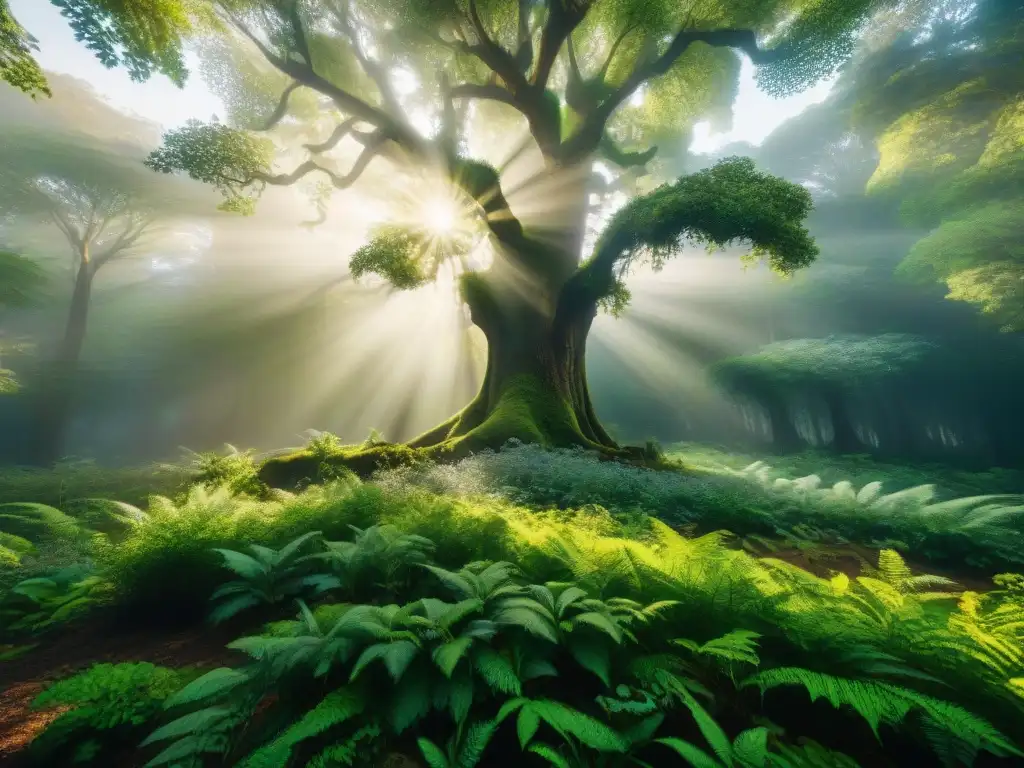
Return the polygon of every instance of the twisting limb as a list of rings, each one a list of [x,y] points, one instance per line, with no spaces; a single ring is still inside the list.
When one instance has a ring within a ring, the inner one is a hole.
[[[515,56],[516,61],[520,71],[525,74],[529,72],[533,59],[532,33],[529,24],[530,0],[518,0],[518,32],[517,37],[518,45]]]
[[[652,160],[658,150],[658,146],[653,146],[643,151],[627,151],[618,146],[606,132],[599,145],[599,153],[605,159],[622,168],[642,167]]]
[[[287,112],[290,97],[293,92],[302,86],[298,81],[293,81],[283,91],[278,104],[274,111],[261,128],[258,128],[259,131],[268,131],[275,127],[283,119]]]
[[[102,253],[94,257],[94,269],[98,269],[117,256],[122,254],[136,244],[145,231],[152,223],[152,219],[146,216],[135,214],[129,214],[129,220],[124,229],[114,242],[109,245]]]
[[[491,38],[484,25],[478,11],[476,0],[469,0],[469,18],[478,41],[477,45],[469,45],[463,44],[460,49],[477,57],[502,79],[509,90],[514,94],[520,94],[529,89],[529,84],[524,75],[520,70],[513,55]]]
[[[608,71],[617,53],[619,48],[630,34],[639,27],[634,24],[626,27],[623,31],[613,43],[606,59],[598,74],[599,77],[603,82],[606,77]]]
[[[358,38],[358,34],[352,22],[351,10],[347,0],[340,0],[331,4],[331,8],[352,49],[353,53],[364,71],[376,86],[386,107],[396,118],[400,119],[403,113],[400,103],[388,78],[385,69],[367,56],[363,50]]]
[[[356,124],[361,121],[357,118],[348,118],[337,126],[328,138],[324,142],[318,143],[309,143],[304,145],[304,148],[313,153],[318,154],[331,150],[346,136],[352,132]]]
[[[328,176],[335,188],[340,189],[347,189],[355,183],[369,164],[380,152],[388,138],[382,134],[378,133],[375,140],[369,142],[361,153],[348,173],[342,176],[312,160],[305,161],[290,173],[282,174],[270,174],[259,172],[252,174],[247,184],[257,181],[267,184],[278,186],[285,186],[290,185],[309,174],[315,172],[321,172]]]
[[[289,0],[288,14],[290,23],[295,36],[297,51],[306,63],[312,68],[312,58],[306,35],[305,29],[299,14],[299,0]]]
[[[541,90],[545,89],[553,67],[562,46],[575,28],[582,22],[590,6],[590,0],[548,0],[548,17],[542,33],[539,53],[537,57],[537,64],[532,80],[534,86]]]
[[[387,134],[388,138],[400,143],[407,149],[415,153],[421,152],[425,149],[424,142],[413,130],[398,121],[387,113],[339,87],[317,74],[308,63],[299,62],[279,56],[267,47],[238,17],[226,10],[221,9],[227,20],[241,33],[254,44],[268,62],[284,74],[288,75],[301,84],[329,97],[340,110],[371,124]]]
[[[510,92],[498,85],[479,85],[466,83],[454,86],[450,91],[451,99],[480,99],[497,101],[518,108],[518,102]]]
[[[603,138],[605,126],[615,110],[646,81],[665,74],[693,43],[702,42],[715,47],[730,47],[744,52],[756,63],[764,63],[776,59],[778,52],[771,50],[764,50],[758,47],[755,33],[751,30],[724,29],[714,30],[696,30],[687,28],[679,31],[662,54],[651,58],[642,57],[628,78],[589,114],[578,132],[563,145],[559,160],[564,163],[573,163],[597,150]]]

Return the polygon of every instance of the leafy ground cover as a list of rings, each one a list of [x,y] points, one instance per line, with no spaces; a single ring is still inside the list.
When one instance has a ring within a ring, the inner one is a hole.
[[[997,544],[1020,534],[1020,498],[936,502],[936,489],[905,488],[892,494],[877,480],[847,484],[781,477],[765,466],[696,465],[658,472],[567,452],[512,446],[446,466],[422,465],[386,471],[366,483],[347,473],[295,492],[259,488],[252,464],[240,453],[190,469],[198,483],[139,504],[67,498],[57,507],[21,501],[0,506],[0,527],[9,556],[0,593],[0,687],[9,691],[0,718],[0,747],[26,765],[455,766],[493,765],[616,766],[939,766],[1012,764],[1024,756],[1024,580]],[[918,572],[916,546],[964,540],[987,560],[995,579]],[[842,549],[841,536],[858,560],[823,557]],[[901,532],[909,542],[865,536],[878,531]]]

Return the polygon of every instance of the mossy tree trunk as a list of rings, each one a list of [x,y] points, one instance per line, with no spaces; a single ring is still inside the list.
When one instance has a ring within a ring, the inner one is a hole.
[[[523,237],[502,245],[489,271],[464,276],[461,293],[471,312],[472,319],[487,339],[487,366],[482,386],[473,401],[455,417],[410,442],[411,447],[426,448],[462,444],[467,448],[499,447],[510,439],[560,446],[577,445],[614,451],[618,447],[599,422],[591,401],[586,375],[586,344],[597,309],[596,301],[580,299],[571,282],[578,257]],[[569,232],[564,242],[573,242]]]

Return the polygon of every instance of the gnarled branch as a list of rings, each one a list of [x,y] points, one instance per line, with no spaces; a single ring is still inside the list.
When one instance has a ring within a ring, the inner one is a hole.
[[[541,90],[545,89],[553,67],[562,46],[575,28],[582,22],[590,6],[589,0],[548,0],[548,18],[542,33],[536,68],[532,78],[533,85]]]
[[[293,81],[283,91],[278,104],[274,111],[263,126],[256,130],[263,131],[268,131],[277,126],[287,113],[290,95],[302,85],[297,81]]]
[[[599,153],[605,159],[622,168],[643,167],[657,154],[658,146],[653,146],[643,151],[627,151],[618,146],[606,132],[599,143]]]
[[[416,133],[384,111],[370,104],[318,75],[309,64],[283,58],[272,51],[236,16],[228,11],[224,11],[226,17],[232,25],[254,44],[268,62],[284,74],[288,75],[301,84],[314,90],[330,98],[340,110],[371,124],[387,134],[388,138],[399,142],[409,150],[418,153],[425,149],[423,140]]]
[[[352,132],[356,124],[361,121],[357,118],[352,117],[347,119],[338,125],[327,139],[320,143],[309,143],[304,145],[304,148],[313,153],[318,154],[331,150],[344,138]]]
[[[357,181],[371,161],[378,155],[387,141],[385,134],[377,133],[374,140],[367,143],[365,147],[348,173],[342,176],[312,160],[305,161],[294,170],[289,173],[281,174],[270,174],[259,172],[253,174],[248,183],[257,181],[276,186],[289,186],[313,172],[321,172],[329,177],[334,187],[338,189],[346,189],[350,187]]]
[[[502,79],[513,94],[517,94],[525,91],[529,88],[529,84],[517,64],[515,57],[491,38],[484,25],[478,11],[476,0],[469,0],[469,17],[479,42],[475,45],[462,44],[456,47],[461,50],[477,57]]]
[[[512,93],[498,85],[494,84],[479,85],[466,83],[451,87],[450,94],[452,99],[480,99],[497,101],[518,108],[519,104]]]

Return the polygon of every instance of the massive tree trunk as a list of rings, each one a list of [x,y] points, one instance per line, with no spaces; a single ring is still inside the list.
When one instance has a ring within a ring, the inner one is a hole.
[[[440,460],[453,460],[477,450],[500,448],[510,440],[556,447],[580,446],[616,456],[635,456],[642,451],[619,447],[601,425],[592,405],[586,377],[586,342],[602,295],[585,269],[580,268],[587,187],[575,168],[559,189],[565,216],[559,220],[557,230],[545,232],[544,237],[526,236],[500,196],[491,194],[496,185],[470,194],[486,201],[484,208],[495,242],[494,262],[485,272],[464,274],[461,285],[462,297],[470,309],[472,321],[487,339],[487,367],[479,393],[461,412],[404,445],[380,445],[341,452],[336,462],[363,474],[423,455]],[[268,485],[283,487],[322,477],[323,461],[306,451],[267,460],[259,475]]]
[[[567,257],[552,259],[552,253],[539,243],[531,252],[501,252],[488,272],[464,277],[463,296],[471,311],[472,322],[483,331],[488,345],[486,374],[479,393],[461,413],[409,443],[414,447],[432,447],[464,438],[468,446],[499,447],[510,438],[552,445],[576,445],[614,450],[617,446],[600,424],[591,402],[586,376],[586,343],[597,309],[596,302],[581,300],[569,284],[570,270],[558,267],[571,262]]]
[[[64,454],[67,427],[70,417],[76,378],[86,335],[92,287],[95,270],[85,251],[77,273],[64,334],[55,359],[44,386],[40,404],[41,409],[37,456],[40,463],[47,465],[59,460]]]

